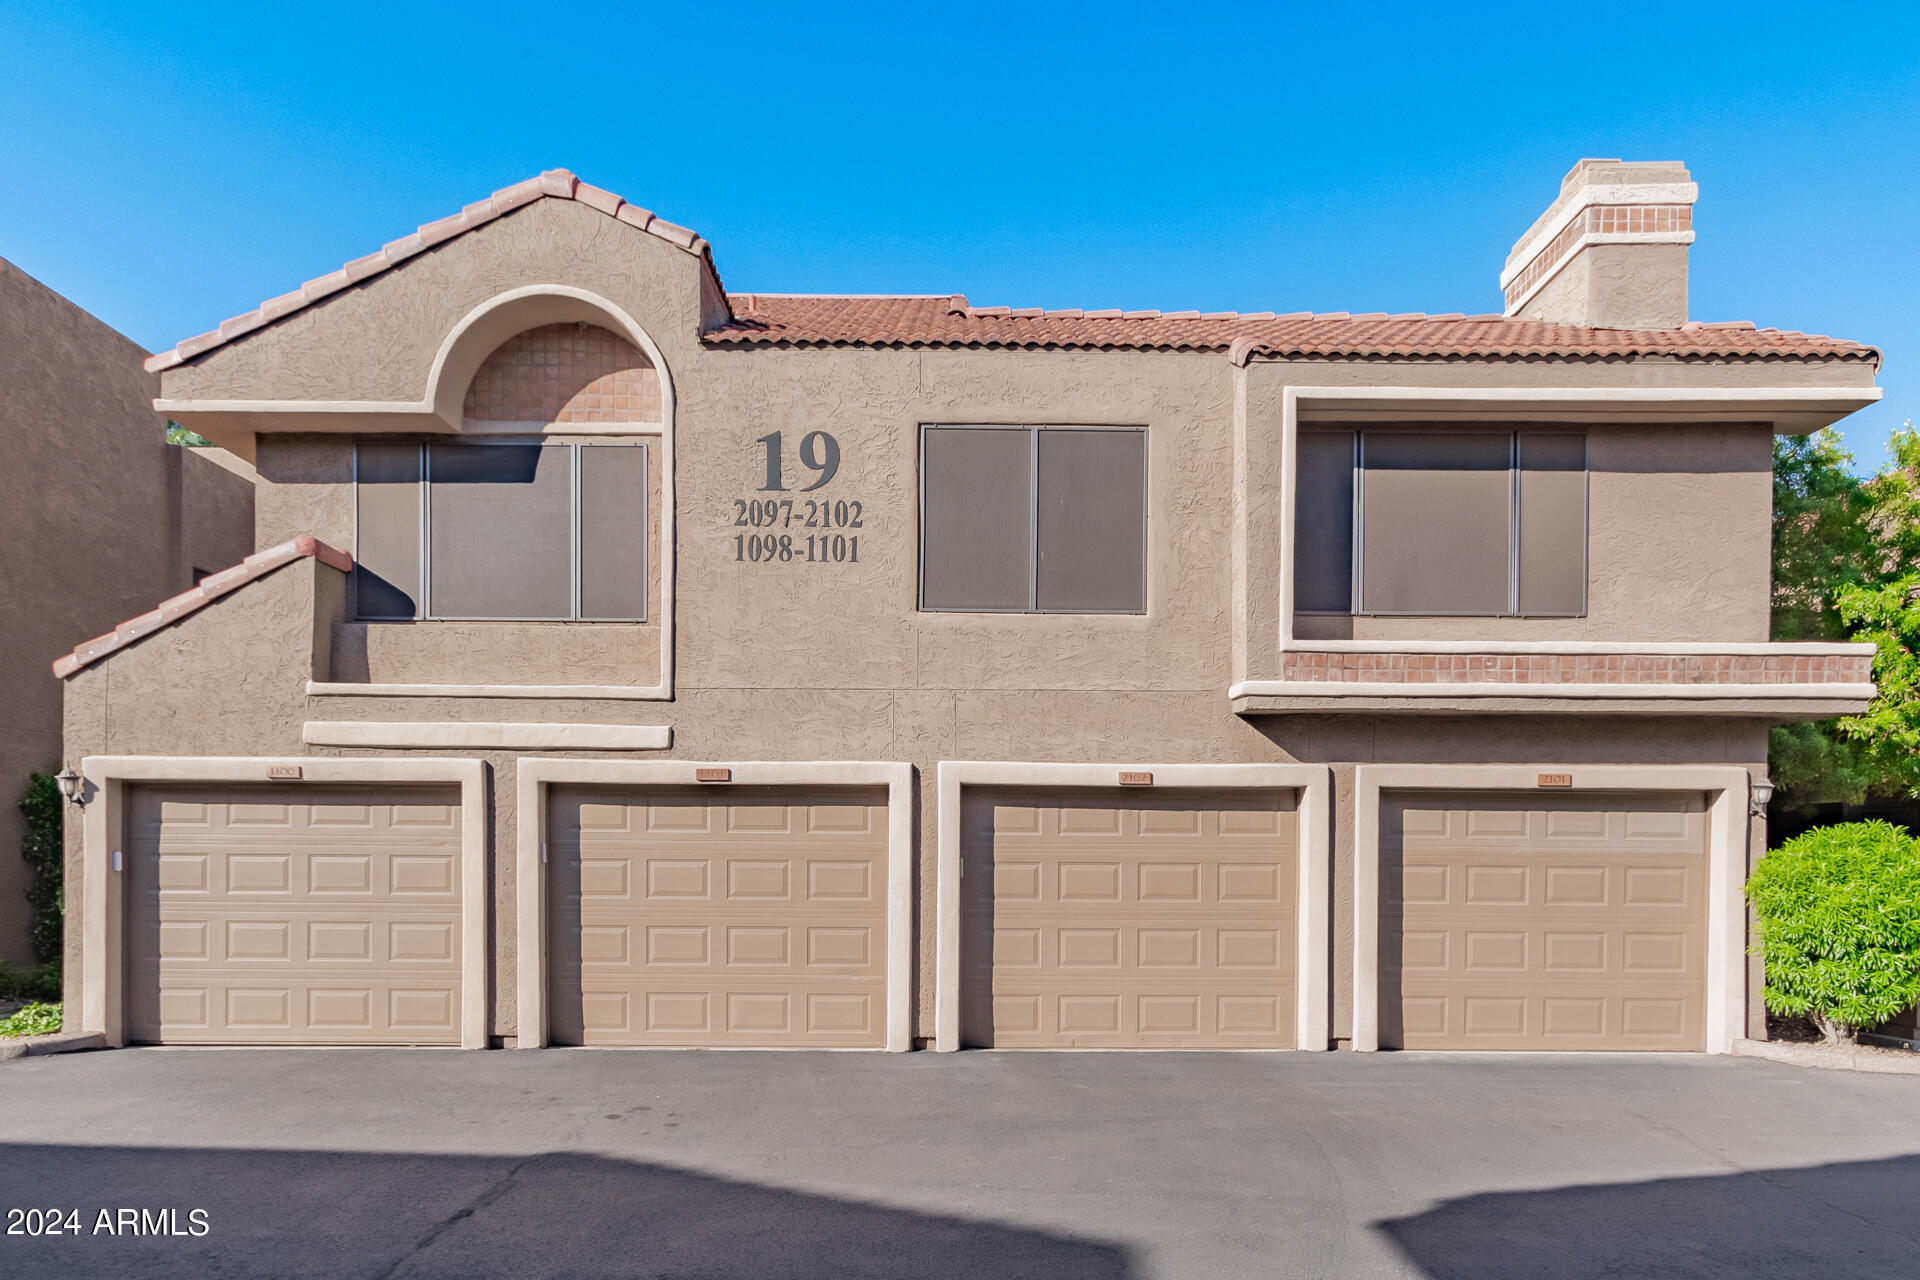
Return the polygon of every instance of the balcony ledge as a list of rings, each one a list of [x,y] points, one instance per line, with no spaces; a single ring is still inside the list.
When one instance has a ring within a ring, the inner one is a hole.
[[[1420,714],[1578,714],[1741,715],[1783,721],[1859,713],[1873,697],[1871,645],[1844,643],[1718,643],[1411,641],[1297,641],[1282,654],[1286,679],[1237,681],[1227,693],[1238,714],[1353,712]]]

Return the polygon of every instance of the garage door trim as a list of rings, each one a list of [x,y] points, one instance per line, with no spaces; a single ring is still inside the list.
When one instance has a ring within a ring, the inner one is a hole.
[[[517,876],[518,1048],[544,1048],[549,1038],[546,919],[548,879],[542,846],[547,828],[547,798],[552,785],[702,786],[699,771],[728,770],[727,783],[705,783],[720,792],[731,786],[817,786],[886,787],[888,808],[886,930],[886,1051],[905,1052],[911,1045],[913,766],[898,762],[812,762],[604,761],[525,757],[517,762]]]
[[[126,871],[113,869],[112,854],[124,845],[127,790],[135,785],[181,783],[252,785],[290,780],[269,778],[269,770],[297,769],[299,783],[409,784],[436,783],[457,785],[461,798],[461,1048],[480,1049],[487,1045],[487,823],[484,762],[474,759],[417,758],[387,759],[288,757],[158,757],[88,756],[80,764],[90,798],[82,818],[81,907],[82,932],[80,1026],[83,1031],[102,1034],[113,1047],[126,1044]]]
[[[1562,786],[1543,792],[1538,785],[1539,773],[1570,774],[1573,792],[1708,793],[1706,1053],[1725,1055],[1745,1032],[1745,918],[1743,894],[1748,844],[1749,771],[1738,766],[1667,766],[1539,764],[1522,766],[1440,765],[1385,765],[1357,767],[1355,785],[1353,1049],[1371,1052],[1379,1047],[1379,1004],[1381,816],[1382,791],[1499,791],[1565,796],[1570,790]]]
[[[1153,790],[1243,788],[1299,791],[1298,934],[1295,1045],[1302,1049],[1329,1045],[1328,965],[1331,768],[1323,765],[1186,764],[1148,763],[1059,764],[994,761],[940,761],[937,766],[938,803],[935,1049],[945,1052],[960,1048],[961,958],[961,802],[963,787],[1050,789],[1118,786],[1121,772],[1151,774]]]

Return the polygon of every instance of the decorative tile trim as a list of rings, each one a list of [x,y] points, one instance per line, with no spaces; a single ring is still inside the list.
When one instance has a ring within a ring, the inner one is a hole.
[[[1640,236],[1692,236],[1692,206],[1685,204],[1662,205],[1591,205],[1566,224],[1503,288],[1509,312],[1562,263],[1586,237]]]
[[[1871,681],[1872,655],[1602,654],[1522,655],[1492,654],[1325,653],[1290,651],[1285,655],[1284,680],[1324,683],[1654,685],[1758,685],[1859,684]]]
[[[1513,247],[1506,256],[1499,279],[1503,287],[1569,223],[1578,220],[1586,208],[1595,205],[1612,206],[1694,204],[1698,199],[1698,185],[1690,182],[1646,183],[1590,182],[1569,193],[1563,189],[1562,195]]]

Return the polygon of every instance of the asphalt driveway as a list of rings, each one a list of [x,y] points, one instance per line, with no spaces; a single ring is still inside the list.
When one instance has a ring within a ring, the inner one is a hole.
[[[876,1277],[1084,1280],[1273,1276],[1520,1277],[1895,1276],[1920,1267],[1920,1079],[1808,1071],[1759,1061],[1684,1057],[1174,1054],[870,1054],[613,1052],[193,1051],[151,1049],[20,1060],[0,1067],[0,1208],[77,1210],[79,1236],[0,1235],[0,1276],[637,1277],[841,1280]]]

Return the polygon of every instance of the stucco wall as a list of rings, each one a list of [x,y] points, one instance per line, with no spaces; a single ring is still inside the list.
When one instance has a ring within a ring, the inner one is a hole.
[[[1551,274],[1527,302],[1514,312],[1517,317],[1560,323],[1582,323],[1590,312],[1593,283],[1590,272],[1595,259],[1588,252],[1580,251],[1569,255],[1553,269]]]
[[[1857,385],[1872,371],[1838,365],[1629,361],[1265,361],[1241,372],[1217,354],[835,349],[714,349],[696,341],[702,274],[696,258],[571,201],[541,201],[166,375],[169,398],[374,400],[419,398],[445,333],[499,292],[543,282],[591,291],[630,314],[658,343],[675,395],[678,683],[685,688],[1223,688],[1236,620],[1257,678],[1279,632],[1273,598],[1281,534],[1269,476],[1279,477],[1279,393],[1288,385],[1392,384],[1423,387]],[[1146,424],[1150,435],[1149,610],[1147,618],[995,617],[917,614],[917,426],[941,421]],[[1350,635],[1497,639],[1752,640],[1765,638],[1770,451],[1767,427],[1679,425],[1595,429],[1589,614],[1582,619],[1364,620]],[[840,475],[816,496],[861,501],[860,562],[796,569],[735,561],[735,500],[762,497],[763,435],[782,432],[794,490],[804,474],[792,458],[802,436],[828,429],[841,444]],[[258,528],[262,546],[303,531],[352,550],[351,448],[345,438],[262,436]],[[487,683],[501,662],[455,629],[412,628],[405,636],[367,637],[368,667],[385,651],[395,671],[441,670],[443,682]],[[1232,618],[1233,496],[1237,385],[1246,384],[1240,430],[1250,485],[1247,611]],[[607,643],[555,630],[547,656],[522,658],[530,682],[599,683],[557,673],[606,669]],[[653,646],[634,644],[632,685],[652,683]]]
[[[458,321],[501,291],[547,282],[591,291],[632,316],[658,344],[672,386],[676,500],[673,700],[467,699],[305,695],[308,673],[459,683],[601,683],[620,651],[580,627],[363,627],[342,623],[343,578],[311,564],[286,570],[111,658],[73,682],[75,751],[327,755],[409,754],[299,746],[301,720],[586,722],[670,726],[673,758],[708,760],[894,760],[917,766],[915,1034],[932,1030],[934,765],[942,759],[1150,762],[1328,762],[1338,777],[1331,961],[1337,1035],[1351,1018],[1351,769],[1364,762],[1764,763],[1762,722],[1692,718],[1235,716],[1227,702],[1236,630],[1251,653],[1270,652],[1278,623],[1272,588],[1281,538],[1272,486],[1251,485],[1246,608],[1235,610],[1234,468],[1276,476],[1280,398],[1285,385],[1624,386],[1853,385],[1871,375],[1848,367],[1631,362],[1304,362],[1237,369],[1220,354],[826,349],[715,350],[697,342],[702,280],[695,258],[571,202],[542,201],[166,375],[169,398],[413,400],[423,396],[434,351]],[[917,427],[942,422],[1143,424],[1149,431],[1148,613],[1142,617],[1041,617],[917,613]],[[1595,431],[1593,608],[1586,619],[1548,624],[1508,619],[1417,627],[1417,633],[1670,640],[1765,638],[1768,427],[1630,426]],[[263,545],[301,531],[352,548],[349,443],[307,436],[261,439],[259,527]],[[859,503],[859,561],[746,563],[736,558],[738,503],[763,497],[765,435],[782,432],[790,499]],[[515,781],[511,755],[462,750],[491,764],[493,1030],[514,1035]],[[815,429],[839,440],[840,473],[810,496],[795,451]],[[204,696],[219,712],[198,722],[180,712]],[[655,674],[637,653],[627,683],[645,686]],[[204,656],[184,665],[166,657],[176,643]],[[302,583],[313,601],[304,624],[294,614]],[[229,681],[258,695],[239,699],[215,686]]]
[[[165,374],[166,395],[173,399],[400,401],[422,397],[434,356],[445,336],[475,307],[499,294],[531,283],[569,285],[609,297],[641,319],[674,369],[695,344],[700,320],[700,262],[694,255],[572,201],[541,200],[424,253],[389,272],[281,320],[268,328]]]
[[[1365,763],[1725,763],[1764,768],[1766,733],[1759,721],[1683,718],[1313,716],[1244,718],[1232,714],[1219,691],[906,688],[760,689],[685,689],[673,703],[385,698],[351,698],[352,718],[381,721],[498,720],[671,725],[674,745],[652,757],[718,761],[845,759],[908,761],[918,769],[916,882],[915,1035],[930,1036],[933,1005],[935,766],[942,759],[1151,762],[1328,763],[1335,774],[1331,973],[1335,1034],[1345,1038],[1352,1008],[1352,916],[1353,768]],[[362,750],[301,745],[302,721],[342,717],[342,699],[308,696],[303,688],[344,608],[345,576],[309,560],[294,563],[88,669],[67,683],[68,750],[75,759],[88,754],[394,756],[435,754],[482,758],[489,764],[493,842],[490,941],[493,1034],[509,1039],[516,1032],[516,759],[518,752]],[[76,826],[68,841],[68,895],[76,911],[84,875]],[[606,753],[548,752],[579,757]]]
[[[60,768],[61,690],[49,671],[54,658],[190,585],[194,566],[215,570],[234,564],[252,549],[251,487],[245,477],[164,441],[164,422],[150,407],[160,380],[141,369],[144,350],[9,263],[0,259],[0,434],[8,462],[0,487],[0,544],[8,549],[0,574],[0,775],[0,959],[31,962],[24,896],[28,870],[18,853],[24,826],[16,805],[30,772]]]
[[[652,685],[659,679],[662,562],[658,524],[662,462],[656,439],[649,439],[646,501],[649,518],[646,539],[648,619],[642,623],[553,623],[545,624],[428,622],[396,624],[343,621],[335,637],[331,662],[315,678],[342,682],[605,685]],[[262,549],[307,532],[329,544],[357,555],[352,438],[341,436],[264,436],[255,451],[259,493],[256,539]]]
[[[1770,537],[1773,432],[1766,424],[1675,424],[1596,425],[1589,429],[1588,597],[1585,617],[1504,619],[1304,616],[1296,618],[1295,634],[1304,638],[1399,639],[1518,639],[1757,642],[1769,639]],[[1277,573],[1278,539],[1269,537],[1255,572]]]
[[[299,754],[306,683],[333,623],[344,609],[344,576],[309,559],[293,562],[63,681],[66,749],[71,761],[98,754],[205,755]],[[64,972],[68,1001],[76,1002],[80,975],[78,922],[85,870],[81,860],[80,822],[66,823],[65,897],[68,923]]]
[[[256,474],[252,465],[217,447],[173,449],[181,474],[181,586],[192,586],[194,579],[235,565],[256,547],[254,529],[254,493]]]
[[[1674,328],[1688,321],[1688,244],[1596,244],[1575,251],[1516,313],[1517,317],[1604,328]]]
[[[1688,246],[1684,244],[1606,244],[1587,247],[1581,255],[1589,258],[1587,324],[1605,328],[1667,328],[1682,325],[1688,320]]]
[[[261,436],[255,447],[254,465],[256,469],[255,530],[256,549],[264,549],[299,533],[308,533],[332,546],[351,552],[354,548],[354,454],[351,440],[343,437],[272,436]]]

